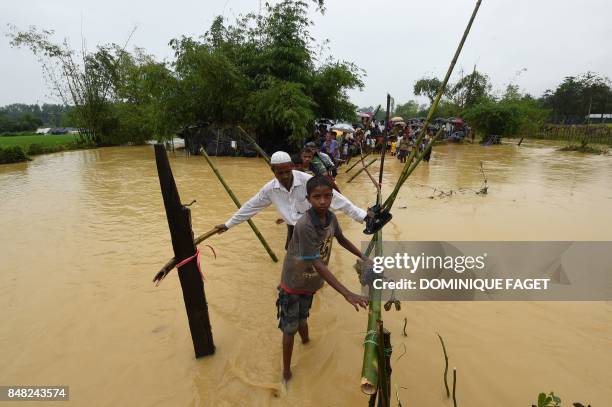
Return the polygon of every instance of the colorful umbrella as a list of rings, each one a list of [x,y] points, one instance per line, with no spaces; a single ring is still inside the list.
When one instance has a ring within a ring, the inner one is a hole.
[[[338,130],[342,132],[355,132],[355,130],[350,124],[346,123],[339,123],[331,127],[332,130]]]

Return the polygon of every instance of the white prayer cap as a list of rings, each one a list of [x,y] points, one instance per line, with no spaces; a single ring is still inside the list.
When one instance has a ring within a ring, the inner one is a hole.
[[[278,151],[274,153],[273,153],[270,160],[270,164],[272,165],[279,164],[290,163],[292,162],[291,158],[289,154],[283,151]]]

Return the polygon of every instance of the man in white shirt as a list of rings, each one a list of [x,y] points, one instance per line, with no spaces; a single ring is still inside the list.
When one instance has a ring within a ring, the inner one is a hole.
[[[287,224],[288,228],[286,246],[291,239],[293,227],[297,221],[311,206],[306,197],[306,182],[313,176],[303,172],[293,170],[293,164],[288,153],[280,151],[273,154],[270,162],[275,178],[264,185],[257,194],[248,200],[227,222],[216,226],[218,233],[222,233],[234,226],[246,221],[271,204],[275,206],[279,214]],[[356,206],[345,197],[334,190],[331,207],[342,211],[357,222],[362,223],[369,215],[366,211]]]

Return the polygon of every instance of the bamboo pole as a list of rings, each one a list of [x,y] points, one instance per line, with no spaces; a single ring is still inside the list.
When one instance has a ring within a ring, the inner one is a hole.
[[[388,335],[385,339],[385,334],[382,320],[377,320],[377,337],[378,371],[379,383],[378,394],[381,407],[390,407],[390,377],[389,370],[390,366],[387,362],[387,358],[385,354],[386,348],[388,347],[384,340],[389,340]]]
[[[434,142],[438,140],[444,130],[440,129],[436,135],[430,141],[424,149],[418,156],[415,162],[411,166],[406,174],[405,173],[405,178],[400,178],[399,182],[403,184],[406,180],[416,168],[423,158],[432,147]],[[393,191],[391,195],[385,201],[382,206],[390,209],[394,202],[397,196],[396,191]],[[374,237],[370,242],[364,254],[367,256],[369,256],[374,248],[375,240]]]
[[[456,380],[457,376],[456,372],[456,368],[453,368],[453,390],[452,388],[453,406],[456,407],[457,407],[456,392]]]
[[[364,393],[370,395],[375,394],[378,387],[378,365],[377,342],[375,341],[377,329],[377,321],[380,320],[381,312],[381,290],[377,290],[370,286],[369,289],[369,299],[368,318],[367,333],[364,342],[364,355],[362,367],[361,390]],[[377,253],[382,253],[382,240],[381,242],[382,235],[379,230],[373,238],[376,242]]]
[[[448,381],[447,377],[448,375],[448,357],[447,353],[443,339],[438,332],[437,335],[438,336],[443,350],[445,362],[444,377],[444,383],[447,396],[447,398],[450,398],[450,393],[448,385]]]
[[[241,204],[229,186],[221,175],[217,168],[210,159],[210,158],[204,149],[203,155],[206,160],[217,177],[236,206],[239,208],[242,206]],[[278,258],[270,247],[267,242],[254,223],[250,218],[247,222],[271,258],[274,262],[278,262]]]
[[[385,123],[385,130],[381,155],[381,163],[379,171],[379,179],[378,183],[379,187],[377,193],[377,204],[380,204],[382,199],[381,191],[382,187],[382,181],[384,169],[384,164],[390,128],[389,127],[390,113],[391,115],[390,108],[391,98],[390,94],[387,94],[387,103],[386,107],[387,107]]]
[[[360,160],[357,161],[350,166],[345,172],[346,173],[347,173],[351,170],[358,164],[359,164]],[[362,158],[364,159],[370,155],[372,153],[368,153]]]
[[[373,159],[350,178],[348,178],[350,179],[346,182],[349,183],[360,174],[368,167],[378,160],[378,158],[375,158]]]
[[[417,146],[421,143],[428,126],[438,106],[449,80],[470,30],[477,13],[480,7],[482,0],[477,0],[475,7],[458,47],[451,62],[444,79],[439,89],[435,99],[430,109],[422,130],[416,144]],[[398,181],[391,195],[396,196],[399,190],[407,177],[403,175],[403,174],[409,170],[416,153],[416,148],[409,157],[404,167],[400,176],[400,181]],[[384,206],[385,208],[390,209],[387,205],[388,198]]]
[[[247,139],[248,140],[253,144],[253,146],[256,150],[264,159],[270,166],[270,158],[267,154],[255,141],[241,126],[237,126],[237,127]]]
[[[377,115],[380,109],[381,105],[379,104],[376,109],[372,116],[367,118],[365,122],[363,132],[364,130],[364,138],[365,136],[365,132],[368,131],[371,120]],[[346,174],[347,173],[353,168],[361,161],[363,164],[363,161],[367,156],[371,154],[371,151],[369,152],[364,156],[363,155],[363,149],[361,145],[360,146],[360,150],[361,160],[354,164],[346,170]]]
[[[386,370],[381,370],[380,364],[384,365],[385,361],[381,354],[384,350],[380,344],[382,339],[381,296],[381,291],[371,286],[368,289],[369,304],[368,313],[367,335],[364,344],[364,354],[362,368],[361,390],[365,393],[371,395],[379,392],[379,399],[382,406],[389,406],[389,396],[390,388],[387,383]],[[377,204],[380,204],[382,198],[380,185],[382,181],[384,158],[386,150],[386,145],[388,130],[385,128],[385,133],[384,142],[381,154],[381,166],[379,172],[379,187],[377,190]],[[378,230],[374,235],[370,244],[375,241],[376,250],[375,255],[382,256],[382,231]],[[385,125],[388,127],[388,123],[390,115],[389,108],[391,95],[387,94],[387,113]],[[370,338],[372,334],[378,332],[379,337],[377,344]],[[365,256],[369,256],[368,252]]]
[[[374,394],[378,385],[377,368],[375,346],[368,339],[368,335],[376,328],[376,320],[380,319],[381,292],[370,287],[369,292],[369,299],[368,332],[366,336],[363,363],[362,368],[361,391],[367,394]],[[416,143],[417,147],[421,143],[428,126],[437,108],[462,49],[466,39],[482,1],[483,0],[477,0],[476,5],[443,82],[431,107],[419,138]],[[390,209],[401,187],[408,177],[414,170],[427,151],[431,149],[432,144],[436,137],[434,137],[420,155],[417,161],[413,164],[412,162],[416,156],[417,149],[413,150],[392,193],[383,205],[384,208]],[[374,245],[376,257],[382,255],[382,234],[379,230],[373,238],[365,254],[369,255]]]

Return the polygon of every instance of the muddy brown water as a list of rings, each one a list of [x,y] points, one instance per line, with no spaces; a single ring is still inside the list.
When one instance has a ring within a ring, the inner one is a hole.
[[[70,401],[48,405],[111,406],[365,406],[368,398],[359,392],[359,384],[366,313],[356,311],[328,286],[316,295],[310,322],[313,341],[306,346],[295,343],[293,380],[286,389],[280,385],[281,347],[274,303],[281,265],[272,262],[245,223],[210,241],[217,253],[216,261],[205,248],[201,252],[217,354],[195,361],[176,270],[156,289],[150,279],[172,254],[151,145],[68,152],[37,157],[33,162],[0,166],[0,385],[70,385]],[[560,303],[477,302],[471,303],[404,302],[401,312],[384,313],[386,327],[392,331],[394,400],[396,387],[404,406],[449,406],[442,381],[443,359],[436,331],[444,336],[452,367],[457,367],[459,406],[526,406],[536,402],[538,392],[554,390],[566,402],[582,401],[598,407],[612,403],[612,302]],[[521,148],[511,144],[489,147],[453,145],[435,147],[431,162],[420,166],[399,194],[392,222],[384,230],[386,240],[612,240],[612,157],[556,152],[554,142],[524,142]],[[196,235],[227,219],[235,208],[202,157],[186,157],[180,151],[169,156],[183,202],[198,200],[191,210]],[[255,193],[273,175],[261,159],[213,158],[241,201]],[[276,211],[268,208],[254,220],[279,257],[283,254],[285,225],[275,225]],[[343,168],[338,178],[342,191],[362,208],[373,202],[374,191],[365,173],[349,185]],[[348,287],[358,290],[351,256],[335,245],[330,267]],[[339,214],[346,236],[359,243],[362,226]],[[387,158],[385,192],[394,183],[401,168],[399,161]],[[474,194],[482,185],[479,162],[483,161],[490,188],[487,197]],[[407,338],[400,332],[407,317]]]

